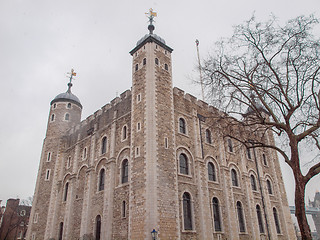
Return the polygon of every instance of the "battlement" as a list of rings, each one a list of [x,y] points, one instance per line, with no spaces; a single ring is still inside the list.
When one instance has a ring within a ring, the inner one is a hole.
[[[103,106],[85,119],[75,126],[68,131],[68,135],[75,133],[75,132],[85,128],[88,126],[91,126],[92,121],[93,122],[102,115],[108,111],[110,111],[115,108],[124,101],[131,97],[131,91],[129,90],[127,90],[120,94],[120,97],[117,97],[111,100],[110,103],[108,103]]]

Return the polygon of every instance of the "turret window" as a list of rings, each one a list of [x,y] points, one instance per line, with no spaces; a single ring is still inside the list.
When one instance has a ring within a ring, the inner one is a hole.
[[[206,129],[205,135],[206,137],[206,142],[209,144],[213,143],[212,142],[211,133],[209,129]]]
[[[64,193],[63,200],[66,201],[67,200],[68,190],[69,183],[68,182],[65,184]]]
[[[67,105],[67,109],[68,107],[70,110],[71,106],[71,103],[68,103]]]
[[[50,162],[51,160],[51,152],[48,152],[47,158],[47,162]]]
[[[155,64],[158,65],[159,65],[159,62],[158,58],[155,58]]]
[[[165,64],[165,70],[169,71],[168,70],[168,66],[169,65]]]
[[[266,167],[268,165],[267,162],[266,155],[264,154],[262,154],[262,157],[263,163]]]
[[[46,170],[45,181],[49,181],[50,179],[50,174],[51,170],[49,169]]]
[[[138,64],[136,64],[135,67],[135,71],[138,71]]]
[[[271,194],[269,195],[273,194],[272,185],[270,180],[268,178],[266,182],[267,184],[268,193]]]
[[[65,120],[68,121],[69,121],[70,117],[69,113],[66,113],[65,116]]]
[[[251,182],[251,186],[253,191],[257,191],[257,186],[255,177],[252,173],[250,176]]]
[[[125,126],[127,125],[123,126],[122,131],[122,140],[126,140],[127,138],[127,126]]]
[[[229,152],[233,152],[233,147],[232,140],[228,138],[227,142],[228,144],[228,150]]]
[[[125,218],[126,216],[126,201],[123,201],[122,204],[122,218]]]
[[[273,208],[273,212],[274,220],[276,228],[277,234],[280,234],[281,232],[280,226],[279,222],[278,215],[276,208]]]
[[[55,119],[55,115],[53,113],[51,116],[51,121],[54,121]]]
[[[143,65],[146,65],[146,58],[144,58],[143,61]]]

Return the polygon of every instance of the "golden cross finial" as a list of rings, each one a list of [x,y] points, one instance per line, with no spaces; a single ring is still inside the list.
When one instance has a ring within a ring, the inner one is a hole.
[[[74,72],[74,69],[71,69],[71,72],[66,74],[70,74],[70,78],[68,75],[69,79],[68,88],[68,92],[71,92],[72,82],[73,76],[76,76],[76,72]]]
[[[157,13],[152,10],[154,9],[150,8],[148,13],[145,13],[149,20],[151,26],[154,20],[152,19],[155,17],[157,17]]]

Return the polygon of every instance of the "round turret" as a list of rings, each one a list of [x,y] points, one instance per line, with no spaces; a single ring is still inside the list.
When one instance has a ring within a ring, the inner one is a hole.
[[[66,92],[58,94],[51,102],[51,106],[49,115],[47,131],[47,137],[59,137],[65,133],[69,129],[79,123],[80,123],[81,118],[82,106],[78,97],[71,92],[72,82],[71,84],[71,80],[68,84],[68,89]]]

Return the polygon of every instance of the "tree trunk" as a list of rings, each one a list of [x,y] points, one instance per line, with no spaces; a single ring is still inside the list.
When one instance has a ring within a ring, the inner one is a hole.
[[[297,219],[299,227],[301,234],[302,240],[312,240],[312,238],[310,228],[307,221],[305,210],[305,188],[306,184],[300,171],[300,169],[296,169],[297,171],[294,170],[295,176],[296,187],[295,188],[295,215]]]

